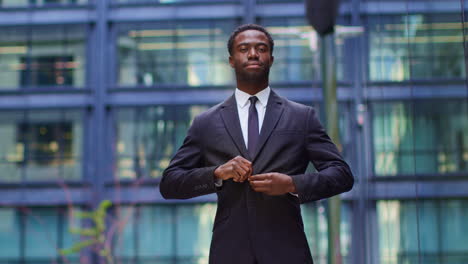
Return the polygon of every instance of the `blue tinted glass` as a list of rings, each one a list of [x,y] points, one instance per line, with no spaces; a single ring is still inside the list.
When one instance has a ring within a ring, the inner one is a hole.
[[[21,229],[20,220],[20,216],[16,209],[12,208],[0,208],[0,262],[12,258],[19,258],[20,252],[20,227]]]
[[[140,208],[138,219],[137,231],[139,235],[138,242],[138,256],[147,257],[171,257],[174,252],[174,245],[173,240],[174,234],[173,209],[169,206],[143,206]]]
[[[210,203],[205,204],[193,205],[181,205],[177,207],[177,254],[178,258],[183,257],[193,257],[195,256],[200,257],[199,262],[208,262],[208,257],[212,233],[213,223],[216,211],[216,204]]]
[[[27,210],[26,215],[25,238],[25,258],[29,261],[33,261],[45,259],[49,260],[57,256],[58,240],[58,215],[56,209],[46,208],[35,208]]]
[[[418,174],[465,172],[468,168],[468,136],[467,132],[468,126],[467,105],[465,101],[433,101],[375,103],[373,105],[373,139],[375,158],[374,168],[377,175]]]
[[[377,203],[377,207],[379,228],[379,239],[381,263],[389,264],[410,263],[424,263],[445,264],[466,263],[468,252],[466,233],[466,225],[461,224],[465,219],[468,213],[468,209],[467,202],[462,200],[451,200],[431,201],[422,200],[418,201],[381,201]]]

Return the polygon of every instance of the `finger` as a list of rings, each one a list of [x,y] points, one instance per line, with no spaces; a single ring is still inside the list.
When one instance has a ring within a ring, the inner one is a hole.
[[[265,180],[270,178],[269,174],[255,174],[257,175],[253,175],[249,177],[249,180],[252,181],[260,181]]]
[[[241,156],[236,156],[234,159],[241,162],[246,164],[247,165],[251,165],[251,162],[245,158]]]
[[[250,185],[255,188],[267,187],[271,186],[271,182],[269,181],[263,180],[265,181],[250,181]]]
[[[268,193],[270,192],[270,188],[262,187],[256,187],[251,189],[253,189],[253,190],[257,192]]]

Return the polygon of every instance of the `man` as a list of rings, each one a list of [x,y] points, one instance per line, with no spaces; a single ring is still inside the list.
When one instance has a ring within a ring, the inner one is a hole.
[[[319,122],[313,108],[295,103],[277,95],[269,86],[269,71],[274,59],[272,55],[274,43],[269,33],[261,26],[250,24],[238,27],[232,34],[228,42],[229,62],[236,74],[237,88],[233,96],[196,117],[181,148],[177,152],[163,175],[160,185],[161,194],[167,199],[184,199],[217,192],[218,206],[214,224],[210,253],[210,263],[217,264],[294,264],[313,263],[304,231],[299,204],[326,198],[350,190],[354,181],[349,167],[344,161]],[[309,162],[313,162],[318,172],[305,173]]]

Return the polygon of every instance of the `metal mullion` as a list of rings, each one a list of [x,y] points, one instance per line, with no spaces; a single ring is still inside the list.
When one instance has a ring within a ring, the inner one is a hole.
[[[64,166],[65,162],[64,151],[65,143],[66,143],[64,139],[64,132],[66,125],[66,114],[64,110],[60,111],[61,115],[61,119],[55,129],[57,130],[58,140],[57,138],[58,143],[58,147],[59,165],[59,177],[62,181],[66,181],[65,176],[64,172],[65,172]],[[73,125],[72,128],[73,130]]]

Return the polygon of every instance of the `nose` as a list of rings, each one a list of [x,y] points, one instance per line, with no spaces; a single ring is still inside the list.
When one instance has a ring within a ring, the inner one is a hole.
[[[255,47],[251,47],[249,50],[248,55],[248,59],[258,59],[259,55]]]

